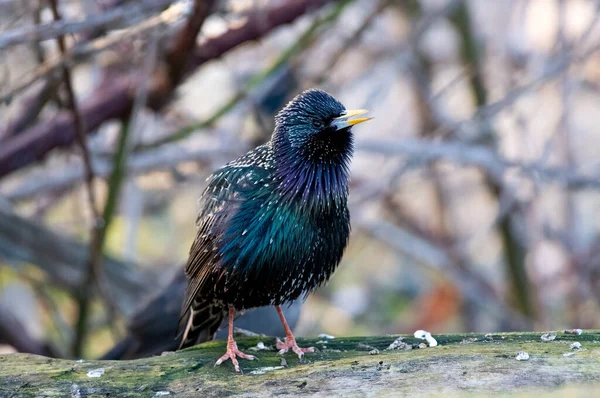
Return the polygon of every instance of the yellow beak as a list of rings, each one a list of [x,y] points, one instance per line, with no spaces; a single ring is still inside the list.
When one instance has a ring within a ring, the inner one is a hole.
[[[361,115],[365,114],[369,111],[361,108],[356,110],[347,110],[342,116],[335,118],[331,124],[337,127],[338,130],[344,128],[356,125],[367,121],[373,119],[372,117],[360,118],[350,120],[350,118]]]

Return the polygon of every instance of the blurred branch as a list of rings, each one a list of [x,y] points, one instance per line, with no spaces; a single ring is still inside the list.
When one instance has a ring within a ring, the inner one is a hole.
[[[580,65],[588,61],[597,54],[600,49],[600,41],[591,45],[584,51],[578,51],[580,48],[573,46],[566,52],[551,58],[544,66],[541,73],[536,77],[525,83],[520,85],[509,92],[503,97],[496,101],[483,104],[479,106],[473,118],[467,120],[455,122],[445,122],[443,128],[450,131],[468,130],[469,128],[481,129],[480,125],[482,121],[490,120],[514,104],[523,97],[539,89],[552,80],[558,77],[566,70],[570,67],[576,64]],[[585,34],[582,38],[588,38]]]
[[[600,176],[584,175],[568,169],[557,167],[548,167],[543,164],[511,161],[483,146],[448,141],[442,142],[426,140],[358,140],[357,150],[393,156],[404,155],[412,164],[408,167],[415,168],[436,160],[445,160],[459,165],[479,167],[486,173],[503,183],[507,173],[514,171],[535,183],[548,182],[576,191],[589,189],[596,190],[600,189]],[[218,146],[207,142],[197,149],[189,149],[178,146],[169,146],[141,152],[131,156],[128,162],[127,171],[130,175],[142,174],[155,170],[168,169],[189,161],[209,161],[217,154],[226,157],[231,157],[243,151],[246,147]],[[63,190],[80,181],[83,174],[82,166],[71,164],[61,169],[48,171],[40,170],[25,180],[2,192],[3,197],[11,201],[23,200],[43,192]],[[93,158],[93,164],[98,176],[107,177],[110,173],[110,162],[103,158]]]
[[[54,344],[55,354],[56,357],[66,357],[66,348],[69,347],[73,336],[73,329],[61,313],[61,310],[49,292],[50,287],[46,278],[42,279],[33,277],[26,271],[19,274],[19,276],[30,285],[39,302],[46,312],[52,323],[56,333],[58,341]]]
[[[197,37],[205,20],[211,12],[216,0],[194,0],[193,10],[183,27],[172,44],[165,57],[166,70],[158,68],[154,74],[160,74],[161,81],[157,84],[160,86],[166,86],[159,89],[163,91],[159,96],[155,94],[147,98],[153,103],[157,103],[157,98],[160,105],[154,105],[159,107],[163,105],[167,98],[181,82],[185,74],[189,69],[188,65],[191,59],[191,54],[196,46]],[[153,80],[158,80],[155,75]],[[144,97],[148,96],[145,92]]]
[[[89,254],[87,246],[49,230],[38,224],[23,218],[0,206],[0,258],[17,269],[21,264],[34,264],[45,272],[51,280],[53,284],[71,292],[76,292],[80,287],[85,277],[85,269],[89,259]],[[150,274],[139,271],[139,267],[129,262],[124,262],[109,256],[103,255],[104,273],[107,280],[108,291],[117,307],[124,315],[130,314],[140,295],[147,293],[152,285]]]
[[[87,142],[83,124],[78,107],[77,100],[73,89],[71,73],[69,68],[65,65],[63,65],[62,75],[67,94],[67,105],[70,111],[73,120],[75,132],[75,139],[82,152],[82,157],[85,170],[85,180],[91,213],[93,217],[93,229],[95,229],[98,221],[97,204],[93,186],[94,174],[91,164],[89,152],[87,146]],[[61,21],[61,16],[58,9],[57,0],[50,0],[50,7],[55,21]],[[57,37],[58,48],[63,56],[67,51],[65,37],[61,35]]]
[[[415,261],[432,268],[437,272],[441,272],[445,278],[449,278],[455,285],[459,287],[461,292],[474,303],[493,309],[492,313],[496,313],[502,320],[510,319],[517,328],[525,326],[527,321],[520,315],[511,310],[499,297],[495,288],[480,274],[472,270],[465,272],[453,266],[453,262],[444,249],[438,247],[430,241],[418,237],[388,222],[380,220],[376,222],[370,222],[358,220],[359,227],[378,239],[411,258]],[[483,303],[482,299],[487,299],[487,303]],[[490,302],[493,306],[489,307]]]
[[[275,73],[278,69],[292,58],[301,54],[302,50],[314,42],[318,29],[335,21],[339,16],[343,10],[352,0],[341,0],[337,4],[327,15],[321,18],[317,18],[295,42],[278,56],[270,66],[250,79],[243,88],[239,91],[221,107],[205,120],[185,127],[165,137],[140,147],[139,149],[150,149],[167,143],[179,141],[189,136],[198,130],[207,128],[213,126],[219,119],[225,115],[250,93],[251,90],[259,85]]]
[[[27,88],[40,79],[45,77],[54,72],[64,65],[72,66],[78,62],[82,61],[95,54],[108,49],[122,42],[124,39],[145,33],[160,26],[169,26],[180,20],[187,10],[182,3],[175,3],[157,16],[151,17],[128,29],[79,45],[72,47],[68,53],[64,55],[59,55],[45,61],[44,63],[20,76],[15,84],[0,91],[0,103],[9,101],[17,94]]]
[[[58,83],[55,79],[47,78],[37,87],[21,101],[21,111],[11,120],[9,120],[5,126],[0,127],[0,142],[8,139],[18,134],[35,122],[39,114],[46,104],[54,97]]]
[[[87,142],[81,117],[78,109],[77,102],[72,84],[72,79],[70,69],[66,64],[62,68],[63,82],[66,88],[67,96],[67,105],[71,113],[73,120],[75,132],[75,139],[82,152],[82,156],[85,173],[85,183],[87,190],[90,211],[92,215],[92,225],[90,235],[93,241],[95,236],[99,233],[102,227],[98,214],[96,198],[94,191],[94,175],[87,146]],[[90,257],[86,272],[86,277],[83,282],[78,294],[76,296],[80,310],[79,314],[81,319],[82,308],[86,308],[84,304],[91,293],[95,285],[101,289],[102,284],[99,283],[99,277],[100,273],[98,261],[100,257],[93,252],[93,243],[90,247]],[[60,21],[61,17],[56,0],[50,0],[50,7],[55,21]],[[62,34],[57,39],[60,52],[63,56],[67,53],[65,38]],[[100,294],[105,298],[108,309],[112,307],[108,294]],[[74,356],[81,357],[81,350],[75,349],[73,352]],[[74,340],[76,345],[80,340],[80,334],[77,333]]]
[[[92,293],[90,288],[95,285],[101,286],[100,283],[101,261],[107,232],[110,225],[116,209],[123,177],[123,167],[127,154],[126,147],[131,128],[131,124],[127,122],[123,126],[120,136],[117,152],[114,162],[114,167],[109,182],[109,190],[102,216],[102,221],[94,231],[91,239],[89,261],[86,275],[78,291],[77,298],[79,308],[74,341],[73,342],[72,353],[74,357],[81,357],[84,344],[87,334],[90,301]],[[101,290],[101,296],[106,299],[104,291]]]
[[[503,245],[503,250],[511,286],[516,297],[516,304],[524,314],[535,320],[536,317],[532,296],[533,292],[525,266],[525,260],[526,250],[522,242],[518,241],[512,230],[512,223],[513,214],[499,219],[499,227]],[[459,35],[461,43],[461,56],[465,64],[469,66],[471,72],[469,76],[471,90],[478,108],[486,106],[488,102],[487,90],[483,80],[483,58],[480,52],[480,46],[476,38],[468,4],[463,2],[452,12],[450,20],[454,25]],[[490,145],[495,146],[495,135],[491,125],[491,120],[487,117],[482,117],[478,137]],[[503,184],[495,179],[486,176],[486,182],[492,194],[499,200],[502,195]]]
[[[38,355],[48,356],[52,357],[56,356],[56,352],[48,345],[38,341],[29,335],[23,324],[12,314],[6,306],[0,304],[0,344],[6,344],[12,346],[19,352],[30,353]]]
[[[175,0],[145,0],[136,2],[76,21],[62,20],[56,20],[50,23],[38,25],[21,27],[7,32],[0,33],[0,50],[19,44],[27,44],[33,41],[40,42],[57,38],[63,36],[101,28],[108,29],[119,29],[129,25],[139,19],[140,16],[160,10],[172,3]]]
[[[182,163],[193,161],[198,162],[208,162],[216,156],[230,157],[235,156],[247,149],[246,145],[240,144],[239,146],[223,145],[216,146],[211,143],[207,142],[197,148],[192,149],[179,146],[167,146],[137,153],[129,157],[126,169],[128,175],[137,175],[160,169],[170,169]],[[50,170],[41,169],[35,171],[29,176],[14,184],[12,188],[1,191],[3,196],[6,200],[15,201],[26,199],[46,192],[59,191],[67,189],[80,182],[83,177],[84,171],[81,163],[72,163],[61,168]],[[112,162],[104,156],[100,157],[92,157],[92,164],[98,177],[108,177],[112,169]]]
[[[351,46],[356,45],[360,40],[362,36],[371,26],[376,19],[386,8],[394,3],[394,0],[382,0],[363,20],[360,25],[351,35],[346,38],[338,48],[335,53],[329,56],[329,61],[320,74],[310,79],[311,81],[305,86],[312,87],[316,87],[322,85],[331,75],[331,73],[334,68]]]
[[[440,94],[433,92],[432,84],[434,80],[433,69],[433,62],[427,53],[422,48],[421,38],[431,24],[439,18],[446,17],[458,7],[460,2],[456,1],[451,2],[436,12],[429,12],[424,14],[419,2],[415,1],[404,6],[411,20],[415,20],[411,27],[412,34],[409,43],[412,54],[410,68],[415,89],[417,114],[420,119],[420,135],[424,138],[435,138],[442,125],[448,118],[441,111],[437,100]],[[430,228],[427,235],[434,235],[440,243],[440,247],[444,249],[451,264],[455,269],[457,274],[472,274],[474,268],[464,245],[459,245],[452,226],[455,222],[453,208],[454,198],[436,162],[427,164],[427,172],[431,179],[434,192],[433,199],[434,210],[431,215],[437,215],[437,229]],[[477,315],[474,310],[477,304],[475,297],[466,295],[460,306],[465,330],[475,330]],[[397,217],[401,210],[394,200],[390,199],[386,203],[392,208],[391,215]],[[399,224],[404,225],[411,221],[408,215],[404,215]],[[513,318],[503,318],[500,323],[506,324],[511,322]],[[440,93],[448,89],[442,88]],[[480,283],[484,290],[485,285]]]
[[[102,222],[93,232],[90,244],[90,256],[89,265],[86,276],[77,296],[79,309],[75,335],[72,352],[75,357],[81,357],[87,333],[91,296],[90,287],[96,283],[100,289],[104,300],[109,303],[104,284],[100,277],[102,258],[107,232],[111,224],[113,217],[116,212],[122,186],[125,176],[125,168],[130,150],[132,130],[136,128],[136,118],[140,111],[146,104],[148,89],[148,84],[143,84],[139,87],[130,121],[124,122],[118,144],[117,151],[115,155],[113,169],[108,184],[108,193],[102,217]],[[180,34],[184,36],[190,34],[197,35],[204,20],[208,14],[207,4],[197,5],[190,20],[192,20]],[[151,33],[150,45],[146,55],[142,77],[142,81],[148,81],[154,68],[157,54],[157,38]],[[110,305],[108,309],[109,316],[113,316]],[[188,51],[184,48],[179,47],[177,51]],[[180,59],[176,62],[185,63],[185,59]],[[178,67],[174,62],[172,67]]]
[[[360,150],[388,155],[406,155],[412,160],[416,160],[422,163],[426,163],[436,160],[447,160],[457,164],[475,166],[479,167],[499,184],[504,184],[504,178],[508,172],[513,171],[519,172],[521,176],[533,181],[554,183],[571,190],[600,189],[600,176],[587,176],[565,168],[549,167],[535,163],[523,163],[507,160],[492,150],[484,146],[470,145],[458,142],[438,142],[426,140],[405,140],[401,141],[387,140],[359,140],[356,148]]]
[[[215,38],[206,40],[203,44],[196,48],[191,63],[191,68],[194,69],[213,59],[218,58],[230,50],[245,42],[257,40],[263,37],[279,26],[291,23],[300,17],[310,12],[315,11],[327,4],[336,2],[336,0],[282,0],[265,7],[257,9],[247,15],[244,25],[233,27],[221,35]]]
[[[571,287],[567,299],[569,303],[569,323],[578,325],[582,323],[582,304],[588,299],[584,295],[586,281],[589,276],[577,261],[581,258],[576,254],[579,249],[577,242],[577,229],[576,204],[572,192],[565,191],[563,197],[563,204],[562,209],[563,213],[565,241],[564,249],[566,254],[566,268],[572,277]],[[556,133],[558,139],[561,161],[566,168],[573,168],[576,162],[573,147],[573,142],[571,114],[573,109],[574,86],[569,75],[569,69],[566,69],[559,80],[562,110]],[[570,50],[566,33],[566,2],[562,0],[557,0],[559,16],[559,21],[556,41],[558,46],[558,50],[564,53]],[[590,27],[594,26],[598,19],[598,9]]]
[[[286,0],[277,4],[260,9],[248,17],[243,25],[233,28],[214,38],[208,39],[193,51],[193,55],[186,73],[191,72],[206,62],[219,57],[241,44],[249,41],[258,39],[279,26],[293,21],[311,10],[326,4],[332,0]],[[43,121],[0,146],[0,178],[15,170],[40,160],[52,149],[71,145],[74,139],[74,127],[71,115],[66,112],[59,112],[53,120]],[[91,133],[107,120],[126,117],[133,106],[133,94],[140,83],[139,79],[131,75],[115,77],[99,86],[89,99],[81,104],[80,109],[86,132]],[[150,82],[149,104],[164,103],[158,99],[170,93],[164,91],[165,87],[160,81]]]
[[[20,111],[7,122],[5,127],[0,127],[0,141],[15,135],[34,124],[43,108],[51,99],[55,99],[58,104],[60,102],[57,90],[58,82],[53,76],[47,76],[42,80],[41,84],[21,101]],[[33,21],[36,27],[41,24],[42,17],[41,15],[43,6],[41,0],[35,0],[33,5],[32,16]],[[41,44],[37,42],[31,42],[31,50],[35,53],[37,64],[43,64],[45,61],[45,51]]]

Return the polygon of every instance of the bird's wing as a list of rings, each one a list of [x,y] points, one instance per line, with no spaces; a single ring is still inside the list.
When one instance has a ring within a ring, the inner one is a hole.
[[[264,145],[257,148],[213,173],[205,190],[200,200],[201,209],[197,221],[197,235],[191,248],[185,271],[189,281],[181,314],[182,318],[186,315],[196,297],[213,272],[220,267],[219,243],[228,224],[244,201],[250,197],[271,178],[272,166],[271,158],[272,154],[270,145]]]

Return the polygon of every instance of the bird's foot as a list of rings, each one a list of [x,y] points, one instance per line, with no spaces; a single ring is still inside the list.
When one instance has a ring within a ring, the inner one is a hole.
[[[232,361],[236,372],[241,372],[237,358],[238,357],[249,360],[257,359],[255,356],[246,354],[242,352],[238,349],[237,344],[234,340],[228,342],[227,347],[227,352],[221,357],[216,361],[214,366],[218,366],[228,359]]]
[[[291,348],[293,352],[297,354],[300,360],[303,360],[304,353],[309,352],[315,352],[315,347],[302,348],[298,346],[294,337],[288,335],[283,343],[278,337],[276,340],[276,348],[279,349],[278,355],[281,355],[289,351]]]

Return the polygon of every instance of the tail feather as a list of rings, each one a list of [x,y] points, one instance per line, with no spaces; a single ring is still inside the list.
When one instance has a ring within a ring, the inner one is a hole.
[[[227,314],[227,307],[220,305],[212,300],[195,299],[188,312],[187,317],[183,317],[179,327],[182,332],[181,342],[178,349],[186,348],[207,341],[212,340],[214,336]]]

